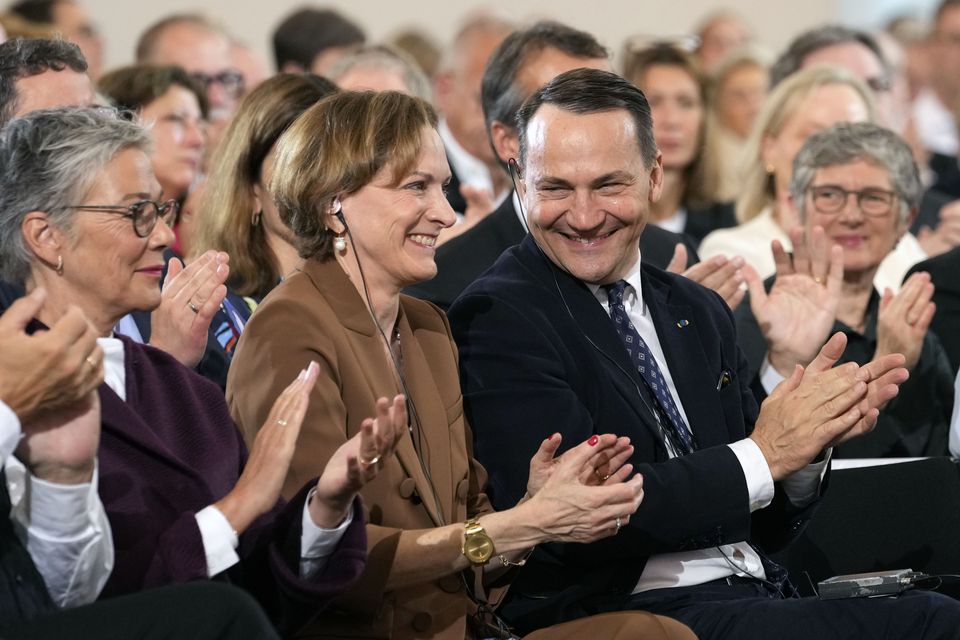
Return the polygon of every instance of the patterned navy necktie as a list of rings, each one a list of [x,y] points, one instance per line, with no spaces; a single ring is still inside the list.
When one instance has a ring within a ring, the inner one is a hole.
[[[696,449],[693,436],[678,409],[656,359],[630,320],[624,305],[623,297],[628,283],[623,279],[614,284],[603,286],[608,295],[611,318],[633,364],[653,396],[655,407],[661,427],[669,430],[678,455],[686,455]]]

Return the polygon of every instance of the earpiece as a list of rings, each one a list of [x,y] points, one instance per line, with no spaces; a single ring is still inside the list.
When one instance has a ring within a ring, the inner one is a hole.
[[[509,168],[514,172],[517,177],[521,180],[523,179],[523,175],[518,163],[515,158],[510,158],[507,163]]]

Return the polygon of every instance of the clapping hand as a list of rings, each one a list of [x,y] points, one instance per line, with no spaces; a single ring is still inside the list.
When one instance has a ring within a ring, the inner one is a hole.
[[[612,484],[622,482],[629,478],[634,466],[627,463],[635,450],[627,437],[617,437],[607,434],[599,437],[604,443],[581,471],[580,481],[587,485]],[[528,480],[526,498],[533,497],[546,482],[560,461],[556,454],[562,442],[562,434],[554,433],[542,442],[538,450],[531,459]],[[611,447],[607,447],[611,438],[615,438]]]
[[[177,257],[170,260],[167,273],[163,283],[160,306],[151,313],[151,345],[167,352],[187,367],[192,368],[200,362],[207,344],[209,326],[227,293],[225,282],[229,274],[229,258],[226,253],[210,250],[186,266]]]
[[[377,400],[377,418],[366,418],[362,423],[360,432],[338,448],[327,463],[316,485],[317,489],[310,503],[310,513],[314,523],[323,528],[335,528],[346,516],[354,498],[361,489],[377,475],[393,452],[408,427],[405,395],[396,395],[392,402],[385,397]]]
[[[896,295],[888,288],[884,291],[880,304],[877,325],[877,347],[874,358],[898,352],[904,356],[906,369],[912,371],[918,362],[926,334],[934,315],[936,308],[932,300],[934,288],[928,273],[919,272],[911,275]]]
[[[782,375],[789,376],[796,365],[806,365],[811,362],[827,339],[835,321],[841,292],[843,273],[843,249],[838,245],[829,247],[823,228],[818,226],[813,229],[808,239],[800,228],[794,228],[790,233],[793,250],[792,258],[778,241],[773,241],[772,248],[776,265],[776,279],[770,293],[766,292],[762,280],[752,267],[745,267],[752,311],[766,341],[771,365]]]
[[[745,291],[742,286],[745,281],[743,269],[745,263],[742,257],[734,256],[731,260],[722,255],[717,255],[699,263],[687,268],[688,258],[687,250],[682,243],[677,243],[674,253],[665,271],[682,275],[718,293],[724,300],[731,310],[736,309],[745,296]]]

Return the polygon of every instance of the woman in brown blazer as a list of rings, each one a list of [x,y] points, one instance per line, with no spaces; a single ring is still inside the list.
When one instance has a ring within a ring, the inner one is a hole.
[[[303,637],[420,638],[456,639],[502,637],[476,628],[478,604],[496,594],[487,587],[502,584],[534,545],[549,541],[588,542],[616,534],[642,500],[642,479],[623,463],[632,450],[626,439],[597,435],[555,459],[560,435],[546,439],[532,461],[527,495],[513,510],[494,512],[485,494],[486,472],[472,457],[472,439],[463,414],[456,353],[445,315],[430,304],[400,295],[401,288],[434,276],[434,248],[438,234],[455,221],[442,189],[450,174],[432,109],[421,100],[393,92],[340,94],[326,98],[304,113],[278,141],[271,189],[283,220],[296,236],[303,265],[265,298],[245,329],[231,368],[227,394],[233,415],[248,439],[254,438],[279,384],[302,362],[317,360],[321,368],[285,487],[289,495],[355,431],[380,396],[401,393],[408,397],[409,430],[375,479],[362,492],[368,518],[369,559],[362,579],[303,632]],[[583,619],[533,633],[534,638],[692,638],[692,634],[679,623],[640,612],[628,612]]]

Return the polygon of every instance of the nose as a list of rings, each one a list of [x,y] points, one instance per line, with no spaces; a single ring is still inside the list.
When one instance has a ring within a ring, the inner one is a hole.
[[[863,222],[864,216],[859,204],[857,192],[850,192],[846,194],[844,206],[840,213],[840,217],[841,221],[854,225]]]
[[[439,194],[430,208],[428,212],[428,219],[438,224],[443,228],[450,228],[457,220],[456,215],[445,196],[442,190],[439,190]]]
[[[156,224],[148,239],[150,248],[156,250],[162,250],[172,245],[176,239],[174,232],[162,217],[158,217]]]
[[[573,197],[573,201],[565,216],[567,224],[574,230],[581,233],[597,229],[603,224],[605,216],[601,209],[595,206],[590,195],[587,191],[575,190]]]
[[[193,120],[188,123],[186,130],[184,142],[186,146],[193,148],[203,147],[205,140],[203,128],[200,120]]]

